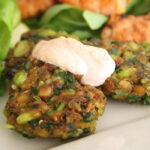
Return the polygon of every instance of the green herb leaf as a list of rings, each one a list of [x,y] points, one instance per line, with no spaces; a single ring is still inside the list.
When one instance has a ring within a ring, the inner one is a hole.
[[[9,50],[11,38],[12,31],[14,23],[13,21],[16,14],[15,15],[17,9],[17,5],[16,0],[8,0],[6,1],[0,0],[0,32],[1,30],[0,39],[0,60],[4,60],[6,57]]]
[[[59,4],[57,5],[56,5],[51,8],[43,15],[42,19],[41,19],[39,24],[42,25],[43,24],[47,24],[50,20],[51,22],[51,18],[52,19],[58,14],[62,11],[69,8],[72,8],[72,6],[64,4],[64,5]]]
[[[42,28],[47,28],[52,29],[56,31],[64,31],[70,34],[74,34],[78,36],[81,39],[83,39],[95,37],[100,37],[99,35],[100,31],[98,31],[103,25],[107,20],[107,17],[103,15],[95,13],[88,11],[84,11],[80,9],[69,5],[63,4],[59,4],[50,8],[44,15],[39,22],[39,27]]]

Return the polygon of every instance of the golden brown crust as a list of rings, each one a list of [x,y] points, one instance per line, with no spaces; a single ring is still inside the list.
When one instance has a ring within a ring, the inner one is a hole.
[[[103,29],[102,34],[102,38],[105,39],[115,40],[126,41],[135,41],[139,43],[143,43],[141,42],[146,41],[150,42],[150,13],[144,16],[139,16],[137,17],[129,15],[129,16],[116,17],[111,18],[108,25]]]

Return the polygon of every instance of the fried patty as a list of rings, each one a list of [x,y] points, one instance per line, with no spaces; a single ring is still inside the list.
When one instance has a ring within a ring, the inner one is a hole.
[[[86,86],[81,84],[80,81],[81,77],[77,75],[74,75],[54,65],[48,64],[36,59],[31,56],[32,51],[35,46],[37,42],[43,39],[47,40],[65,34],[61,33],[57,34],[49,30],[43,31],[32,31],[24,35],[21,40],[14,49],[10,51],[9,56],[6,63],[6,74],[11,80],[11,85],[9,93],[9,99],[5,108],[7,119],[7,125],[25,136],[32,137],[43,137],[41,138],[56,137],[65,139],[68,138],[77,137],[81,135],[93,133],[96,127],[96,121],[98,117],[102,115],[105,107],[106,99],[102,91],[91,86]]]
[[[137,103],[150,104],[150,61],[149,63],[150,57],[150,43],[144,42],[142,44],[138,44],[135,42],[110,41],[108,41],[90,40],[92,41],[88,42],[90,41],[85,41],[83,42],[92,45],[103,47],[108,50],[109,53],[116,63],[116,67],[115,71],[112,75],[112,76],[107,79],[103,86],[103,91],[106,96],[110,96],[114,99],[124,101],[131,103]]]

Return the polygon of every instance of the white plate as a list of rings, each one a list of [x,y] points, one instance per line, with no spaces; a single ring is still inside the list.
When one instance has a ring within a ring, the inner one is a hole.
[[[4,97],[0,97],[0,119],[1,117],[0,126],[0,150],[48,150],[46,149],[60,150],[110,150],[108,149],[115,150],[150,150],[150,140],[149,142],[150,136],[150,106],[146,106],[134,104],[128,104],[120,102],[109,100],[104,114],[97,122],[97,129],[94,135],[92,135],[70,142],[63,142],[57,139],[27,139],[23,137],[19,134],[13,131],[9,130],[3,128],[6,120],[3,114],[3,109],[7,101],[7,93]]]

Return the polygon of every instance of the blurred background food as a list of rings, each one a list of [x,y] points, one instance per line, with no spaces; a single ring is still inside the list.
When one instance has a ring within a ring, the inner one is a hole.
[[[88,10],[103,14],[108,15],[120,15],[125,13],[126,11],[127,2],[131,1],[129,0],[93,0],[95,1],[91,0],[35,0],[18,0],[18,5],[21,10],[22,14],[22,18],[25,19],[37,16],[38,14],[43,12],[46,11],[46,10],[57,2],[61,2],[72,5],[79,8]]]
[[[130,41],[135,41],[139,43],[143,43],[141,42],[146,41],[150,42],[150,13],[146,15],[138,16],[128,15],[111,18],[112,21],[108,22],[108,23],[103,29],[101,35],[103,39],[110,40]]]

